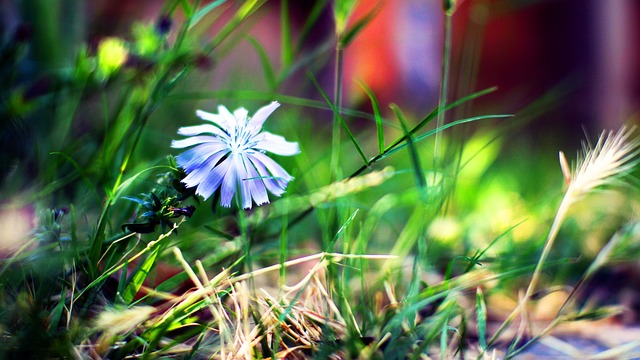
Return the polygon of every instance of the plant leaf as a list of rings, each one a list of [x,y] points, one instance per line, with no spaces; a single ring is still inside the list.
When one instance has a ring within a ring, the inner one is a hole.
[[[138,265],[131,277],[129,283],[122,294],[124,301],[128,304],[132,301],[140,289],[144,281],[148,277],[149,273],[154,266],[156,262],[157,257],[159,253],[160,247],[156,247],[156,248],[152,250],[146,259]]]
[[[483,293],[481,287],[478,287],[476,293],[476,316],[477,322],[478,338],[479,344],[483,350],[487,349],[486,333],[487,317],[487,311],[486,304]]]
[[[195,13],[191,18],[190,21],[190,28],[194,26],[196,24],[205,16],[213,10],[219,6],[226,2],[226,0],[216,0],[205,6],[201,9],[196,12]]]
[[[371,102],[375,120],[376,124],[377,138],[379,154],[384,152],[384,129],[382,124],[383,120],[380,113],[380,107],[376,97],[372,90],[368,87],[366,83],[362,81],[358,81],[359,84],[363,89],[369,98]]]
[[[396,104],[391,104],[390,106],[396,117],[400,123],[406,138],[406,143],[410,156],[411,161],[416,179],[416,183],[421,190],[424,190],[426,187],[426,182],[420,161],[419,156],[414,146],[413,140],[407,129],[406,124],[406,119],[403,114],[399,108]]]
[[[269,89],[274,90],[277,88],[277,83],[275,73],[265,49],[254,37],[248,36],[247,41],[255,48],[260,60],[269,88]]]
[[[347,125],[343,118],[340,114],[338,110],[321,87],[313,75],[309,72],[309,76],[314,85],[321,95],[325,100],[340,122],[343,128],[354,145],[357,151],[363,160],[364,164],[368,164],[367,158],[357,140]]]

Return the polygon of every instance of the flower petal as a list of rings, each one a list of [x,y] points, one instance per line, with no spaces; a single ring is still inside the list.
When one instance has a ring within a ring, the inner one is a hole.
[[[231,207],[231,202],[236,191],[237,183],[237,172],[236,159],[237,155],[231,153],[226,161],[230,163],[222,182],[221,189],[221,197],[220,204],[224,207]]]
[[[239,155],[234,157],[234,164],[236,168],[237,180],[237,187],[239,185],[242,196],[241,195],[242,207],[245,209],[250,209],[252,206],[252,196],[251,189],[246,179],[250,178],[247,166],[245,164],[243,155]]]
[[[238,123],[234,115],[224,106],[220,105],[218,108],[219,115],[224,118],[222,119],[226,124],[225,129],[233,139],[238,131]]]
[[[237,109],[236,109],[233,114],[238,124],[245,124],[247,120],[248,112],[245,108],[241,107]]]
[[[260,153],[255,153],[247,155],[258,171],[267,189],[276,196],[280,196],[284,191],[289,181],[293,179],[283,168],[274,161],[265,155]]]
[[[220,186],[223,180],[227,173],[229,167],[231,163],[227,158],[223,162],[212,168],[202,182],[200,182],[196,190],[196,194],[203,196],[205,200],[211,196]]]
[[[297,142],[290,142],[286,141],[284,137],[267,132],[261,132],[256,138],[258,139],[257,144],[253,148],[260,150],[264,150],[278,155],[291,156],[300,153],[299,146]]]
[[[222,143],[217,137],[211,136],[202,135],[200,136],[194,136],[187,138],[179,140],[172,140],[171,147],[176,148],[183,148],[188,147],[199,144],[208,143],[218,143],[218,144]]]
[[[263,124],[266,120],[280,105],[278,102],[274,101],[269,104],[263,107],[256,111],[254,115],[251,118],[249,122],[249,129],[255,134],[260,130]]]
[[[192,136],[201,134],[205,133],[209,133],[220,136],[225,136],[226,134],[219,128],[213,125],[209,124],[203,124],[205,125],[200,125],[183,127],[179,128],[178,133],[180,135],[188,136]]]
[[[206,158],[198,167],[196,167],[181,181],[188,187],[192,187],[196,186],[205,180],[209,174],[214,168],[223,165],[218,163],[223,157],[227,153],[222,151]]]
[[[245,156],[244,163],[245,166],[248,171],[248,178],[242,180],[246,186],[250,191],[252,197],[257,205],[259,206],[269,202],[268,196],[263,179],[260,178],[260,176],[252,162],[247,158]]]
[[[204,120],[212,122],[216,124],[221,128],[225,130],[229,128],[230,124],[227,122],[225,117],[219,114],[210,113],[202,110],[196,110],[196,116]]]
[[[188,150],[177,156],[176,159],[177,164],[183,168],[188,173],[192,172],[196,168],[201,167],[204,162],[212,156],[217,154],[219,152],[228,153],[226,144],[214,143],[205,143]]]

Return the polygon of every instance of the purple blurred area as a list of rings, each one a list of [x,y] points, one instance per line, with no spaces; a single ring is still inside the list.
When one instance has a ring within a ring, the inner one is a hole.
[[[583,127],[593,136],[603,128],[616,128],[626,122],[632,122],[640,104],[640,41],[640,0],[464,0],[458,2],[453,18],[453,51],[449,100],[456,99],[484,88],[498,86],[497,92],[475,103],[474,108],[461,110],[447,119],[471,115],[478,110],[517,114],[528,134],[541,137],[551,132],[573,144],[583,137]],[[417,116],[423,116],[437,104],[440,82],[444,14],[441,8],[441,0],[361,0],[354,16],[356,20],[376,6],[380,6],[378,15],[345,51],[345,106],[366,107],[368,100],[355,80],[362,80],[375,91],[383,108],[393,102]],[[53,41],[59,45],[45,50],[33,49],[32,58],[52,67],[71,62],[73,49],[80,41],[95,41],[106,36],[127,36],[133,21],[154,22],[162,15],[162,1],[98,0],[89,2],[66,0],[39,0],[20,2],[1,0],[2,32],[7,37],[25,24],[52,29],[33,38],[35,47]],[[249,33],[263,43],[275,64],[279,64],[279,29],[280,1],[268,1],[254,20],[254,28]],[[302,51],[309,51],[334,37],[330,6],[327,6],[314,26]],[[294,37],[298,36],[315,2],[290,0],[289,5]],[[255,52],[248,54],[230,54],[240,58],[251,70],[262,75]],[[324,70],[316,68],[322,84],[331,87],[333,61],[326,61]],[[238,2],[229,2],[231,12]],[[296,80],[305,79],[303,70]],[[292,89],[285,83],[281,91]],[[224,81],[210,86],[224,86]],[[331,56],[332,46],[325,55]],[[232,59],[220,66],[236,61]]]

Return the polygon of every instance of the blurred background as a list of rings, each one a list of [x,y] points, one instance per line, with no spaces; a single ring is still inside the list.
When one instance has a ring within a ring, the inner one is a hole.
[[[496,86],[500,89],[480,104],[496,111],[521,115],[520,121],[531,124],[518,130],[518,135],[541,141],[549,137],[565,146],[575,146],[583,134],[583,127],[593,135],[603,128],[616,128],[633,117],[640,102],[639,40],[640,28],[640,0],[463,0],[458,2],[453,18],[453,48],[450,98],[454,99],[484,88]],[[354,107],[363,106],[364,94],[353,80],[362,79],[376,92],[381,104],[396,103],[421,115],[430,111],[437,102],[440,80],[444,14],[439,0],[360,0],[354,19],[362,16],[373,7],[379,7],[377,16],[345,52],[346,106]],[[128,38],[133,21],[154,22],[162,10],[163,1],[118,1],[39,0],[21,1],[1,0],[1,30],[5,42],[26,39],[32,43],[28,63],[22,64],[23,81],[31,82],[55,69],[72,64],[76,50],[84,40],[96,44],[107,35]],[[278,64],[280,34],[279,27],[280,1],[267,1],[247,32],[262,43],[272,59]],[[253,79],[262,78],[258,57],[248,44],[241,44],[218,67],[214,80],[197,84],[206,88],[229,88],[229,78],[238,81],[233,68],[255,69]],[[314,49],[333,37],[333,24],[330,7],[325,7],[314,29],[293,29],[293,37],[304,37],[303,49]],[[287,1],[293,23],[301,27],[317,3],[313,1]],[[282,91],[300,91],[300,86],[286,84]],[[324,73],[330,78],[332,61],[326,60]],[[320,79],[327,83],[332,79]]]

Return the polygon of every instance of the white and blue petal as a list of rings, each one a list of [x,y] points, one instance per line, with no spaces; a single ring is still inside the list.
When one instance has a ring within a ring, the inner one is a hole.
[[[262,127],[263,124],[266,120],[280,105],[278,102],[274,101],[269,104],[259,109],[251,118],[248,125],[249,129],[253,134],[257,134]]]
[[[293,179],[283,168],[270,158],[263,154],[258,153],[247,154],[248,157],[256,168],[266,187],[270,192],[279,197],[284,191],[286,189],[287,183]]]
[[[244,157],[244,165],[248,172],[249,178],[243,179],[244,185],[248,190],[256,204],[259,206],[269,202],[267,191],[263,180],[257,171],[254,165],[248,157]],[[251,206],[249,203],[249,207]]]
[[[221,151],[206,158],[198,167],[194,167],[192,171],[184,170],[188,172],[188,175],[181,181],[188,187],[192,187],[196,186],[201,183],[209,176],[211,171],[217,166],[221,165],[218,164],[221,160],[227,153],[223,151]]]
[[[278,155],[289,156],[298,154],[300,151],[299,146],[297,142],[292,142],[286,141],[284,137],[277,135],[272,134],[268,132],[263,132],[256,136],[257,142],[254,148],[260,150],[262,150],[273,153]]]
[[[186,172],[189,173],[196,169],[201,167],[205,161],[220,152],[224,154],[228,152],[228,150],[224,144],[218,143],[205,143],[207,144],[202,144],[186,151],[176,157],[176,161],[179,166],[185,169]]]
[[[222,115],[218,114],[211,113],[201,110],[196,110],[196,116],[197,116],[204,120],[209,121],[214,123],[219,127],[226,130],[230,125]]]
[[[209,174],[198,184],[196,190],[196,194],[203,196],[206,200],[209,197],[219,188],[227,173],[231,163],[226,159],[209,170]]]
[[[170,147],[177,148],[183,148],[205,143],[222,143],[217,137],[202,135],[198,136],[193,136],[185,139],[179,140],[173,140]]]
[[[238,162],[238,155],[231,153],[226,161],[230,163],[229,167],[227,170],[221,185],[221,191],[220,204],[224,207],[230,207],[230,206],[238,185],[238,177],[239,173]]]
[[[200,125],[183,127],[179,128],[178,133],[180,135],[187,136],[191,136],[209,133],[210,134],[221,136],[226,135],[222,130],[214,125],[208,124],[203,124],[205,125]]]

